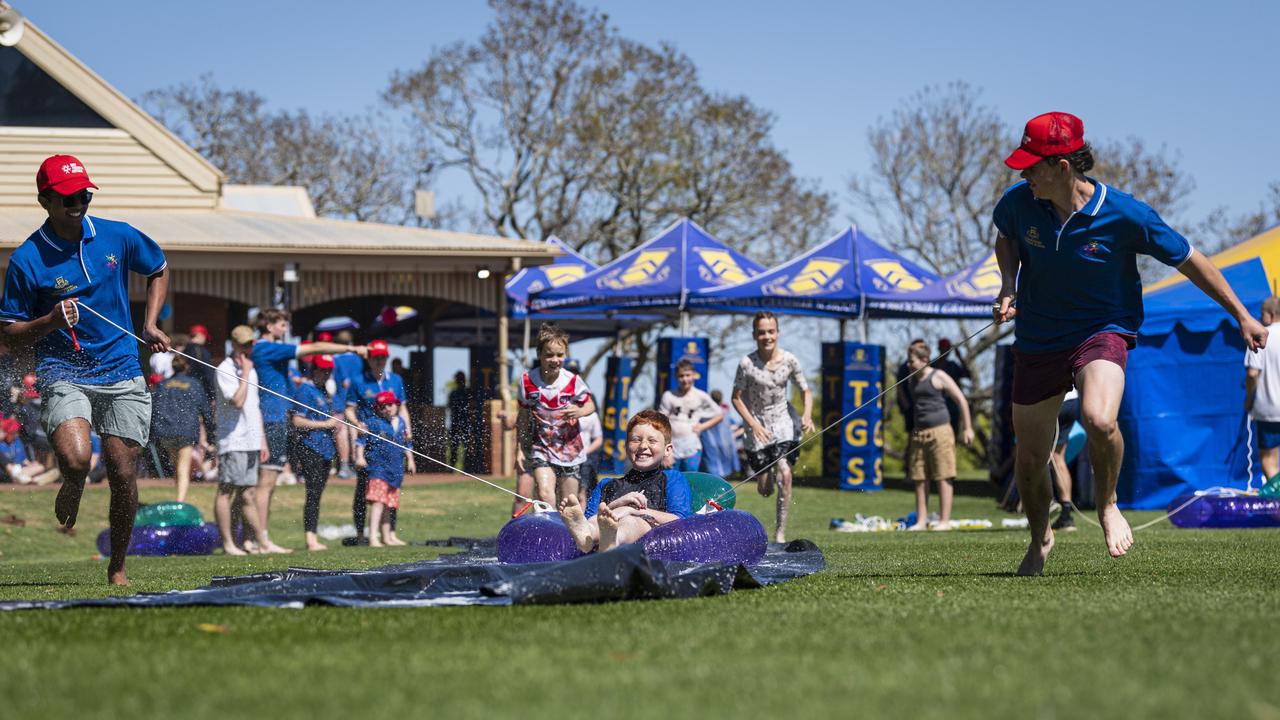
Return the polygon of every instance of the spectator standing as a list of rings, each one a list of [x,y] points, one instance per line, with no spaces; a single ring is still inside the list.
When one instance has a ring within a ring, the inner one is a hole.
[[[357,450],[357,465],[362,467],[369,477],[366,499],[369,505],[370,526],[368,530],[369,544],[372,548],[385,545],[399,546],[407,544],[398,538],[393,523],[383,512],[397,510],[400,504],[400,491],[406,467],[410,473],[416,473],[415,460],[410,450],[412,446],[407,423],[399,412],[402,404],[393,392],[383,390],[375,396],[374,414],[367,419],[368,432],[361,436]]]
[[[219,461],[219,484],[214,504],[215,516],[224,551],[229,555],[243,555],[247,553],[236,545],[232,525],[233,506],[240,506],[244,522],[255,541],[255,551],[266,553],[286,553],[291,552],[272,542],[256,508],[255,496],[258,482],[258,465],[268,454],[260,409],[258,384],[259,378],[251,358],[254,341],[254,331],[246,325],[239,325],[231,331],[232,353],[219,366],[218,382],[219,400],[217,425]]]
[[[1258,428],[1258,444],[1263,475],[1268,480],[1280,473],[1280,342],[1270,343],[1259,352],[1245,352],[1246,382],[1245,410],[1250,413]],[[1280,331],[1280,298],[1273,296],[1266,299],[1262,305],[1261,320],[1271,334]]]
[[[193,454],[196,446],[207,446],[209,436],[216,436],[211,416],[212,412],[205,400],[203,386],[189,371],[187,359],[176,355],[172,360],[173,375],[157,385],[153,393],[152,436],[156,447],[167,455],[175,473],[177,502],[185,502],[192,476]]]
[[[385,340],[373,340],[367,348],[367,358],[359,376],[350,379],[345,401],[345,414],[347,421],[358,426],[363,433],[368,431],[369,421],[377,416],[377,396],[383,392],[391,392],[397,399],[397,413],[405,423],[408,441],[412,441],[412,434],[407,413],[403,405],[404,389],[398,377],[388,372],[389,347]],[[355,492],[353,496],[353,520],[357,530],[356,542],[362,541],[367,509],[368,475],[365,468],[357,467]],[[391,507],[386,515],[394,531],[396,523],[397,508]]]
[[[364,370],[364,359],[356,352],[344,352],[333,355],[334,364],[333,379],[335,386],[335,396],[345,402],[352,381],[360,377]],[[357,475],[351,464],[355,431],[341,422],[336,429],[335,438],[339,463],[337,478],[343,480],[357,479]],[[354,343],[351,331],[343,329],[333,336],[326,332],[318,333],[316,339],[321,342],[335,341],[339,344],[348,345]]]
[[[734,427],[737,423],[730,413],[728,405],[723,402],[723,393],[717,389],[710,392],[710,397],[723,414],[725,421],[717,424],[700,435],[704,451],[704,461],[707,472],[722,478],[726,478],[740,469],[740,465],[734,432]]]
[[[284,341],[290,329],[290,315],[287,311],[270,308],[261,313],[259,320],[262,328],[262,336],[252,349],[252,360],[264,392],[261,393],[261,411],[269,457],[259,466],[259,481],[255,500],[262,526],[268,526],[270,506],[278,475],[288,461],[288,408],[293,386],[290,376],[290,366],[293,361],[305,355],[351,352],[361,355],[367,353],[367,348],[326,342],[317,342],[302,346]]]
[[[292,426],[298,434],[293,465],[305,484],[306,495],[303,514],[305,539],[308,550],[317,551],[328,549],[319,540],[317,535],[321,498],[327,483],[336,449],[334,431],[345,405],[341,399],[329,394],[326,387],[334,366],[332,357],[324,355],[308,356],[309,372],[294,389],[294,399],[301,403],[290,408]]]
[[[929,365],[929,352],[927,346],[915,345],[908,350],[908,370],[914,374],[907,384],[912,397],[914,420],[907,466],[910,479],[915,483],[916,507],[916,522],[907,530],[923,530],[928,528],[927,515],[928,480],[937,481],[940,500],[939,520],[933,529],[941,531],[950,530],[956,463],[955,439],[944,398],[949,396],[959,405],[962,421],[961,441],[967,445],[972,442],[973,434],[968,405],[959,388],[949,375]]]
[[[447,404],[449,415],[449,466],[456,468],[459,455],[458,449],[459,445],[463,446],[462,456],[465,460],[465,446],[471,441],[470,436],[474,432],[473,411],[474,398],[467,384],[466,374],[459,370],[454,377],[454,387],[448,395]]]

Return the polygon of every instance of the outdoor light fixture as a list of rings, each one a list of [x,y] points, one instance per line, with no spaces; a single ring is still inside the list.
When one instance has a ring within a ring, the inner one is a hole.
[[[298,282],[298,263],[289,262],[284,265],[282,278],[284,282],[289,283]]]
[[[490,276],[490,270],[486,268],[482,268],[477,271],[477,277],[482,280],[488,279]]]

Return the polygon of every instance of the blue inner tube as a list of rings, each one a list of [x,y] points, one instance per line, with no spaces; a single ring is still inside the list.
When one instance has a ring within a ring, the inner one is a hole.
[[[127,555],[144,556],[193,555],[209,555],[222,544],[215,523],[206,523],[199,525],[158,526],[154,525],[134,526]],[[110,554],[109,530],[103,530],[97,538],[96,543],[98,550],[104,557]]]
[[[765,529],[752,514],[738,510],[727,511],[693,516],[654,528],[638,541],[647,556],[657,559],[696,562],[716,562],[754,564],[764,556],[767,544]],[[504,526],[497,536],[498,560],[503,563],[528,563],[568,560],[584,555],[577,548],[568,530],[557,513],[539,513],[514,518]]]
[[[1208,494],[1197,496],[1185,494],[1175,498],[1168,506],[1167,511],[1172,512],[1188,501],[1193,502],[1169,518],[1171,523],[1180,528],[1235,528],[1280,527],[1280,498],[1268,498],[1255,495],[1231,494]]]

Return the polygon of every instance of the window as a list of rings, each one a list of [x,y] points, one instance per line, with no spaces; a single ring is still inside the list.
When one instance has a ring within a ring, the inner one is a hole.
[[[14,47],[0,47],[0,126],[62,127],[83,128],[109,128],[113,126],[45,72]]]

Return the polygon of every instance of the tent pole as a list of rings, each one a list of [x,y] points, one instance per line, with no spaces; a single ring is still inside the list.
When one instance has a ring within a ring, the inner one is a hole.
[[[865,345],[868,342],[869,328],[869,318],[864,314],[861,319],[860,328],[860,342]]]
[[[680,314],[680,333],[682,337],[688,337],[688,312],[683,310]]]
[[[839,327],[839,341],[843,343],[846,338],[846,320],[842,318],[838,321]]]
[[[526,312],[523,325],[523,347],[522,362],[524,366],[521,370],[522,372],[530,368],[531,323],[528,315]]]

